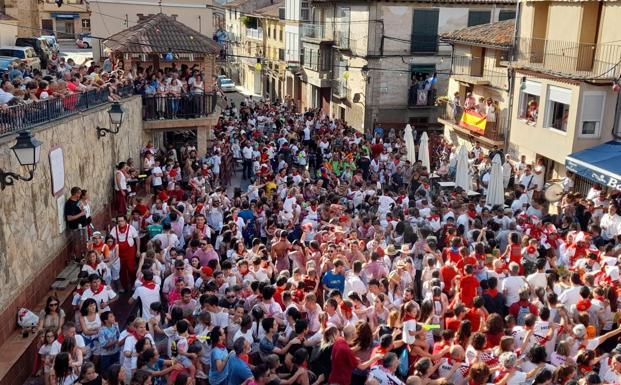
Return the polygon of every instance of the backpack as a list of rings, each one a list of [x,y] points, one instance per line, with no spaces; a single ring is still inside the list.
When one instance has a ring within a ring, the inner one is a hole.
[[[525,325],[525,318],[529,313],[530,315],[530,308],[527,304],[527,306],[520,306],[516,319],[517,319],[517,324],[521,326]]]

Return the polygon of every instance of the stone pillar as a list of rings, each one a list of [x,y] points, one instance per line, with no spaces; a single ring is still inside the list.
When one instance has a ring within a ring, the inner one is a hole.
[[[207,146],[209,137],[209,126],[207,125],[201,125],[197,126],[197,151],[199,156],[204,156],[207,152]]]

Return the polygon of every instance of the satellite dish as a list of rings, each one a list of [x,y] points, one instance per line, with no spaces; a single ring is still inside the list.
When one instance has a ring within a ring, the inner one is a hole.
[[[544,196],[547,201],[552,203],[556,202],[560,200],[564,194],[564,190],[562,184],[558,183],[554,183],[556,184],[552,184],[545,189]]]

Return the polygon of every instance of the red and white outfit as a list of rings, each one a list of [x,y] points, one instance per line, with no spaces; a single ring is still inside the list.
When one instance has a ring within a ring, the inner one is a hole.
[[[114,188],[115,192],[114,199],[114,207],[118,215],[127,215],[127,197],[129,190],[127,184],[127,179],[124,173],[120,170],[115,170]]]
[[[111,230],[110,234],[117,242],[119,246],[119,256],[121,263],[121,283],[124,288],[132,288],[136,275],[136,256],[137,252],[135,239],[139,236],[138,231],[132,226],[128,224],[123,228],[116,226]]]

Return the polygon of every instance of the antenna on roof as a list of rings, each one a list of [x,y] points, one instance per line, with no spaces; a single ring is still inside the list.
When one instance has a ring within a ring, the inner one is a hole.
[[[163,13],[162,8],[162,1],[160,0],[158,2],[159,10],[160,8],[160,13]]]

